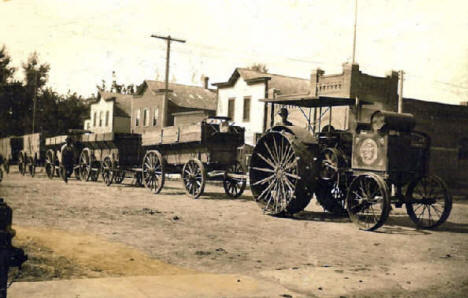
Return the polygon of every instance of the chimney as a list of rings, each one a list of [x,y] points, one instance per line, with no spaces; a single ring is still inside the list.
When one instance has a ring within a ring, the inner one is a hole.
[[[209,89],[209,77],[204,77],[204,87],[205,89]]]
[[[310,93],[315,96],[319,95],[318,94],[317,86],[319,82],[320,77],[324,75],[325,72],[322,69],[318,68],[314,70],[313,70],[310,77]]]

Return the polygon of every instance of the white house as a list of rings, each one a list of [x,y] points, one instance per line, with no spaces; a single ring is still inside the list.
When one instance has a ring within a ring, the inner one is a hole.
[[[84,129],[97,133],[105,133],[109,132],[124,133],[130,133],[131,115],[132,95],[128,95],[108,92],[100,92],[98,102],[90,105],[90,118],[84,121]]]
[[[270,112],[267,105],[259,100],[283,94],[289,94],[305,92],[309,91],[310,85],[309,80],[300,78],[291,77],[275,74],[265,73],[243,68],[236,68],[227,82],[223,82],[212,84],[218,88],[218,96],[217,115],[230,117],[232,121],[246,129],[245,136],[245,144],[255,145],[257,139],[270,125]]]

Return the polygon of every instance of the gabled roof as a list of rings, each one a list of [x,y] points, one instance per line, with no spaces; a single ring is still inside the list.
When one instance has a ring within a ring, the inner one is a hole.
[[[223,82],[212,84],[218,88],[231,87],[235,84],[238,78],[240,77],[249,85],[258,83],[268,81],[268,85],[269,89],[275,89],[279,90],[280,94],[286,94],[306,92],[309,91],[310,83],[308,79],[294,77],[268,73],[264,73],[257,71],[245,68],[236,68],[235,70],[227,82]]]
[[[130,118],[131,112],[131,102],[133,95],[116,93],[105,91],[100,91],[99,94],[100,98],[106,101],[114,101],[115,105],[114,106],[114,117],[126,117]]]
[[[169,87],[170,91],[168,95],[169,101],[180,107],[197,109],[202,110],[216,110],[217,106],[217,98],[216,93],[212,90],[208,89],[198,86],[192,86],[180,84],[173,83],[169,83]],[[147,87],[151,91],[153,95],[160,94],[164,94],[165,86],[165,82],[149,80],[144,80]]]

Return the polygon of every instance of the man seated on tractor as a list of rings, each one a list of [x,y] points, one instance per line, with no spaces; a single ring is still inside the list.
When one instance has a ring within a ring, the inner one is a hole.
[[[293,126],[293,124],[289,121],[287,119],[289,114],[287,109],[283,107],[279,110],[278,115],[280,115],[281,119],[281,122],[274,124],[276,125],[289,126]]]
[[[62,146],[61,150],[62,162],[62,176],[63,180],[67,183],[68,181],[68,177],[72,174],[73,170],[74,152],[74,147],[73,143],[72,138],[68,136],[65,141],[67,142]]]

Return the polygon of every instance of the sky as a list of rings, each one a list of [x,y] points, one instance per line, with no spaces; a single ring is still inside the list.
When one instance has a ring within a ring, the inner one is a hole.
[[[230,0],[128,0],[67,0],[1,0],[0,5],[0,45],[6,46],[15,66],[19,68],[31,53],[36,51],[41,61],[51,65],[48,85],[62,94],[70,90],[86,97],[96,92],[96,87],[104,78],[109,86],[115,70],[117,83],[139,84],[146,79],[164,79],[166,47],[165,41],[151,37],[152,33],[186,40],[186,43],[171,43],[170,79],[182,84],[201,85],[201,75],[210,77],[210,83],[227,81],[236,67],[245,67],[255,63],[266,64],[270,72],[298,77],[308,78],[313,69],[320,68],[328,74],[341,72],[343,62],[351,62],[353,40],[354,0]],[[404,97],[455,104],[468,100],[468,0],[358,0],[358,10],[356,60],[362,72],[383,77],[391,70],[405,71]],[[16,77],[22,78],[19,70]]]

